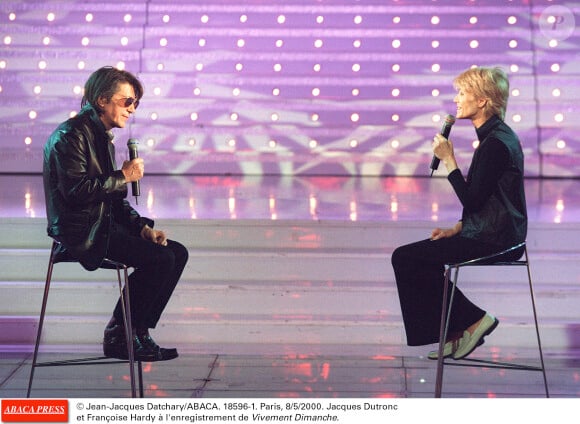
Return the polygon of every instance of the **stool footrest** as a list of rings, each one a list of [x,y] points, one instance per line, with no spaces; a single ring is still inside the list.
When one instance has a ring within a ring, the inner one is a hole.
[[[49,361],[37,363],[33,366],[38,367],[64,366],[77,365],[89,365],[112,364],[124,364],[129,363],[129,361],[120,359],[111,358],[103,356],[98,357],[79,358],[66,360],[54,361]]]
[[[468,367],[491,368],[508,369],[517,370],[532,371],[536,371],[543,372],[543,368],[540,366],[533,366],[506,362],[487,360],[480,359],[464,358],[465,359],[450,361],[444,361],[444,364],[449,366]],[[464,362],[470,362],[469,364]]]

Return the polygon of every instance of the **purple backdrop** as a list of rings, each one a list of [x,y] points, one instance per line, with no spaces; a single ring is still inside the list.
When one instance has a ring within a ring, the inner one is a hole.
[[[580,124],[578,118],[580,91],[580,65],[577,2],[513,0],[478,1],[303,0],[271,1],[248,0],[148,1],[27,1],[1,0],[0,11],[0,172],[41,172],[43,143],[56,125],[78,111],[84,83],[92,71],[105,64],[122,67],[137,74],[145,85],[146,93],[137,114],[126,129],[117,131],[119,161],[126,157],[126,141],[131,136],[140,139],[140,153],[147,160],[147,172],[180,174],[385,175],[427,175],[431,156],[430,143],[447,113],[454,113],[452,78],[471,65],[502,66],[510,74],[512,90],[506,121],[519,133],[527,158],[528,176],[580,176]],[[469,122],[458,121],[450,134],[465,167],[471,155],[475,134]]]

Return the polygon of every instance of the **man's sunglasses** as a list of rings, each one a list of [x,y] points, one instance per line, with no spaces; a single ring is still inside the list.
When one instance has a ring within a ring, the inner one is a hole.
[[[115,100],[114,101],[115,104],[120,107],[128,108],[132,105],[134,105],[134,108],[137,109],[139,105],[140,101],[137,99],[130,97],[125,97],[127,98],[123,98]]]

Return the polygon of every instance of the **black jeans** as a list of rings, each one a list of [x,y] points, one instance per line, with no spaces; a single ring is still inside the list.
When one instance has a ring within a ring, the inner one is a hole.
[[[408,345],[415,346],[439,342],[440,321],[441,319],[445,264],[462,262],[468,260],[489,255],[501,251],[499,247],[459,236],[432,241],[428,239],[399,247],[393,252],[391,260],[394,269]],[[461,333],[484,316],[486,312],[474,304],[457,288],[455,293],[450,316],[449,331]],[[515,260],[522,256],[523,251],[518,251],[510,258],[502,258],[502,260]]]
[[[180,278],[188,259],[188,250],[181,244],[175,241],[169,240],[166,247],[135,236],[129,235],[115,228],[111,233],[107,255],[109,259],[121,262],[135,269],[129,276],[129,287],[131,302],[132,328],[141,329],[155,328]],[[123,319],[121,299],[119,299],[113,313],[117,322],[122,323]]]

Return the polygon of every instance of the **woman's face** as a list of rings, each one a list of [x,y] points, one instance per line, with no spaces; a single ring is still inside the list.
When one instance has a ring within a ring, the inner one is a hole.
[[[131,84],[127,83],[118,84],[118,89],[108,102],[103,98],[99,98],[99,105],[103,111],[100,117],[107,131],[113,128],[124,128],[131,114],[135,112],[138,102],[135,98],[134,90]]]
[[[485,116],[484,107],[487,101],[486,99],[478,98],[471,92],[460,86],[454,99],[457,108],[456,113],[456,119],[470,119],[477,127],[485,122],[486,118]]]

